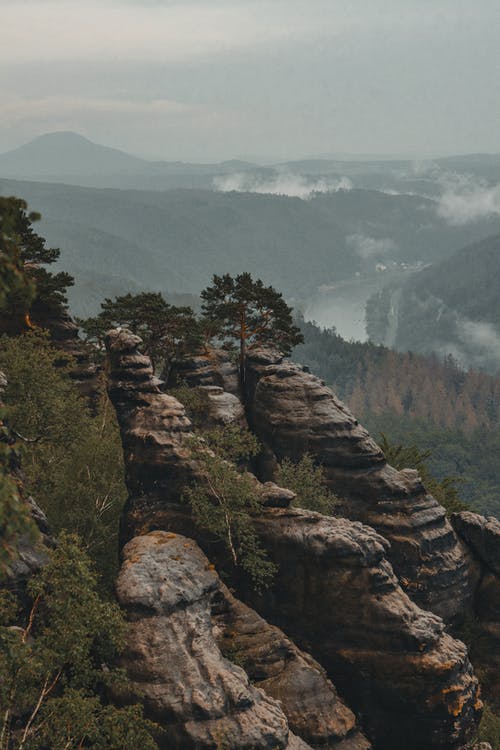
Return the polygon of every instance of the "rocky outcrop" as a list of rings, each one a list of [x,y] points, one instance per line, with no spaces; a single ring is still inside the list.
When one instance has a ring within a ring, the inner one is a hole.
[[[303,649],[317,658],[363,721],[378,750],[399,750],[403,746],[411,750],[464,750],[471,745],[481,708],[477,685],[464,645],[445,634],[442,619],[419,608],[403,591],[387,558],[391,547],[385,538],[361,523],[288,508],[283,491],[273,485],[261,488],[272,498],[254,524],[259,536],[278,568],[276,583],[267,595],[257,599],[249,590],[240,593],[265,616],[279,626]],[[191,427],[179,402],[161,391],[148,362],[136,349],[141,340],[126,331],[114,331],[106,337],[111,366],[110,395],[117,409],[124,447],[130,496],[125,515],[126,538],[155,529],[185,534],[203,545],[204,539],[190,517],[186,505],[178,502],[183,485],[198,475],[186,439]],[[358,453],[367,470],[357,472],[366,488],[369,471],[382,488],[384,479],[377,475],[378,468],[393,477],[373,442],[372,464],[365,457],[371,440],[345,409],[344,428],[333,418],[330,391],[322,398],[331,427],[330,436],[345,460],[341,473],[347,474],[351,433],[358,437]],[[311,417],[311,396],[306,393],[304,406],[289,402],[285,426],[305,414],[298,436],[306,431],[305,416]],[[245,620],[252,617],[226,604],[226,616],[240,622],[235,641],[253,653],[245,636]],[[430,560],[437,561],[428,525],[412,543],[420,555],[420,547],[431,546]],[[395,481],[389,488],[396,497],[393,504],[400,526],[403,522],[403,499]],[[273,674],[263,671],[254,653],[252,669],[272,686]],[[290,693],[288,710],[299,722],[298,700]],[[328,456],[328,441],[319,429],[319,441]],[[267,631],[258,636],[266,654]],[[383,504],[389,521],[390,496]],[[315,433],[313,428],[311,441],[302,448],[311,449]],[[408,526],[411,530],[411,515],[415,506],[410,505]],[[427,502],[432,512],[436,504],[431,497]],[[440,514],[436,538],[442,535]],[[295,665],[301,668],[304,663],[298,656]],[[452,561],[443,553],[443,565]],[[278,421],[275,434],[281,435]],[[319,424],[312,420],[309,429]]]
[[[189,447],[183,443],[183,436],[191,432],[191,424],[182,405],[175,398],[164,393],[160,389],[161,381],[154,376],[150,360],[137,350],[142,340],[126,329],[110,331],[106,339],[106,343],[110,365],[108,392],[115,407],[120,428],[125,460],[125,478],[129,495],[122,521],[122,543],[139,534],[156,529],[168,529],[170,525],[170,515],[177,507],[184,487],[195,479],[195,470],[190,460]]]
[[[494,517],[485,517],[469,511],[462,512],[453,514],[451,520],[453,527],[481,563],[483,567],[500,577],[500,520]]]
[[[467,747],[473,737],[479,711],[478,688],[464,645],[445,633],[443,620],[431,613],[423,611],[403,592],[386,557],[389,545],[385,539],[364,525],[295,509],[270,509],[256,521],[260,538],[278,569],[275,584],[268,594],[252,601],[264,615],[283,627],[292,638],[320,661],[357,714],[362,717],[369,735],[382,750]]]
[[[173,361],[169,366],[169,370],[164,375],[167,387],[174,387],[183,383],[189,386],[219,386],[225,391],[234,395],[239,395],[240,390],[239,385],[238,369],[235,363],[230,360],[227,353],[219,349],[209,349],[206,353]]]
[[[124,548],[124,561],[117,583],[117,597],[129,616],[128,648],[122,660],[135,688],[140,690],[147,714],[165,729],[159,743],[161,748],[211,749],[218,747],[254,750],[305,749],[311,746],[290,732],[289,724],[327,750],[366,750],[371,746],[356,729],[354,716],[341,702],[320,666],[304,655],[276,628],[270,627],[255,613],[233,598],[197,544],[185,537],[160,531],[133,538]],[[223,657],[219,645],[222,641],[231,652],[232,659]],[[247,672],[233,662],[239,658]]]
[[[481,668],[487,699],[500,711],[500,521],[493,517],[486,518],[472,512],[465,511],[453,514],[451,520],[454,527],[472,554],[471,575],[479,568],[478,584],[476,589],[474,613],[479,631],[475,636],[476,644],[473,644],[477,666]]]
[[[203,418],[204,423],[207,427],[218,426],[236,425],[242,427],[246,427],[246,420],[243,405],[238,397],[218,386],[205,386],[197,388],[204,396],[206,406]]]
[[[212,610],[219,645],[224,653],[243,666],[252,683],[263,689],[269,695],[279,700],[292,730],[314,747],[320,747],[326,750],[364,750],[372,746],[358,729],[354,714],[340,699],[335,688],[320,665],[309,655],[300,651],[290,639],[278,628],[269,624],[252,609],[234,597],[225,586],[221,585],[219,591],[213,599]]]
[[[446,518],[444,509],[426,491],[417,473],[411,470],[397,471],[387,464],[379,447],[348,409],[323,382],[303,368],[267,351],[259,351],[249,354],[247,370],[247,415],[253,430],[279,460],[285,458],[298,459],[305,452],[310,452],[323,467],[329,486],[342,500],[338,513],[370,525],[391,542],[388,555],[403,587],[418,603],[452,622],[471,609],[472,601],[472,588],[465,557],[457,536]],[[266,467],[272,467],[272,462],[267,460]]]

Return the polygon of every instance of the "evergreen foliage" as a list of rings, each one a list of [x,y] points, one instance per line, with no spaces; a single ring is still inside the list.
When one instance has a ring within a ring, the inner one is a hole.
[[[13,297],[24,300],[24,307],[28,310],[35,293],[35,288],[33,283],[26,273],[21,252],[21,238],[17,224],[20,211],[26,211],[27,207],[25,203],[15,198],[0,197],[0,310],[5,309],[7,301]],[[37,215],[29,214],[27,220],[35,220]]]
[[[182,403],[185,409],[187,415],[191,421],[195,426],[202,426],[207,407],[207,396],[203,388],[190,386],[184,381],[173,387],[168,389],[168,393]]]
[[[70,274],[63,272],[52,273],[43,267],[58,261],[60,253],[58,249],[45,247],[45,240],[34,231],[32,224],[40,219],[40,215],[34,212],[28,213],[26,201],[18,198],[0,198],[0,235],[4,236],[2,242],[15,248],[16,258],[15,262],[30,283],[12,284],[12,276],[9,290],[3,302],[3,307],[13,319],[21,318],[31,309],[36,311],[42,304],[45,313],[58,310],[67,303],[66,291],[74,282]]]
[[[228,461],[238,464],[248,461],[259,453],[261,446],[256,436],[247,428],[232,424],[225,425],[201,430],[200,433],[210,448],[219,456]]]
[[[457,479],[453,477],[444,477],[439,481],[431,475],[427,465],[427,461],[431,455],[431,450],[422,451],[414,445],[406,446],[390,443],[386,435],[381,433],[380,446],[388,462],[395,468],[399,470],[408,468],[417,470],[426,488],[446,510],[448,514],[459,512],[469,507],[461,501],[457,489]]]
[[[500,715],[493,710],[487,702],[484,707],[483,715],[479,729],[479,740],[482,742],[489,742],[493,750],[500,750]]]
[[[312,455],[306,452],[296,464],[286,457],[279,466],[276,480],[278,484],[295,492],[297,496],[294,505],[301,508],[316,511],[326,515],[332,515],[337,500],[335,496],[326,485],[323,467],[315,465]]]
[[[222,456],[229,454],[223,439],[219,454],[208,450],[205,441],[199,437],[192,437],[191,448],[196,459],[200,474],[199,481],[185,490],[184,498],[189,504],[194,517],[198,523],[226,546],[233,565],[248,574],[256,590],[268,587],[272,579],[276,569],[274,564],[268,560],[265,551],[261,546],[252,524],[252,515],[258,515],[262,510],[262,504],[257,492],[255,480],[248,474],[238,472],[235,466]],[[235,449],[233,445],[228,451],[234,455]],[[213,446],[217,448],[215,440]]]
[[[118,708],[104,699],[109,691],[120,690],[126,683],[125,675],[114,667],[115,658],[124,648],[125,623],[117,605],[102,600],[97,591],[97,578],[87,557],[75,537],[62,534],[46,566],[28,582],[30,607],[20,626],[12,627],[15,606],[11,595],[3,592],[0,629],[0,711],[1,715],[0,750],[75,750],[86,747],[102,750],[134,750],[138,747],[151,750],[157,747],[151,736],[153,725],[143,719],[139,706]]]
[[[155,371],[164,363],[198,349],[202,346],[203,336],[201,327],[190,307],[170,305],[160,293],[144,292],[139,294],[128,294],[111,299],[105,299],[101,304],[102,309],[98,316],[80,321],[82,328],[89,340],[99,343],[102,348],[105,333],[111,328],[126,327],[142,338],[143,342],[141,349],[143,353],[150,357]]]
[[[0,579],[2,578],[9,563],[15,553],[16,544],[19,538],[24,535],[34,536],[35,530],[27,508],[21,499],[18,487],[11,474],[11,469],[16,457],[17,448],[13,443],[12,436],[5,424],[5,410],[2,403],[4,386],[3,375],[0,371]],[[34,284],[26,274],[20,254],[20,239],[15,229],[16,218],[18,214],[18,199],[0,197],[0,312],[4,309],[8,299],[14,296],[24,300],[24,305],[27,309],[31,303],[35,292]]]
[[[7,443],[2,442],[2,436],[6,436],[6,429],[2,420],[4,410],[0,408],[0,582],[4,576],[10,563],[16,554],[17,543],[21,537],[36,539],[36,529],[30,515],[28,506],[23,503],[19,493],[19,489],[10,472],[11,457],[14,448]]]
[[[121,443],[114,411],[103,393],[96,414],[91,414],[75,385],[68,376],[71,362],[61,367],[61,353],[50,344],[46,334],[37,329],[17,337],[0,339],[0,367],[6,374],[8,382],[5,397],[9,426],[23,442],[23,469],[26,492],[33,495],[46,514],[53,530],[57,533],[64,529],[80,534],[89,552],[110,584],[117,567],[117,538],[119,517],[126,495],[123,479],[123,463]]]
[[[303,341],[301,331],[293,324],[292,311],[278,291],[271,286],[266,287],[260,279],[254,280],[249,273],[243,273],[233,277],[228,274],[221,276],[213,275],[212,284],[201,292],[203,316],[209,321],[217,325],[217,338],[229,350],[239,349],[240,376],[244,380],[246,351],[258,345],[272,346],[285,354],[290,354],[292,348]]]

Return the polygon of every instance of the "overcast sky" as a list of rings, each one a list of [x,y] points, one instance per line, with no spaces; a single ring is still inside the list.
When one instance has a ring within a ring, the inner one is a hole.
[[[500,0],[178,0],[0,0],[0,151],[8,150],[44,132],[73,129],[96,141],[143,156],[171,159],[282,158],[331,154],[399,154],[419,156],[484,151],[500,153]]]

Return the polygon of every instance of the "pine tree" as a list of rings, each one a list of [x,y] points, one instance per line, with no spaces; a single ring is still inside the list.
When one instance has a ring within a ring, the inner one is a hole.
[[[239,365],[241,381],[245,381],[245,365],[247,350],[262,344],[273,346],[286,355],[291,353],[292,348],[303,341],[300,329],[293,324],[292,310],[286,303],[281,294],[271,286],[265,286],[260,279],[254,280],[249,273],[243,273],[233,277],[228,274],[221,276],[213,275],[212,285],[203,290],[201,294],[203,301],[202,310],[205,318],[218,324],[217,338],[229,349],[239,348]]]
[[[1,275],[5,274],[6,264],[14,258],[15,272],[18,282],[13,284],[12,269],[9,289],[2,300],[0,294],[0,306],[3,310],[1,330],[16,334],[23,329],[26,316],[30,315],[36,324],[39,315],[46,316],[60,311],[67,303],[66,290],[75,282],[67,272],[50,272],[44,267],[57,261],[60,255],[59,249],[46,247],[44,238],[38,235],[33,229],[33,223],[40,219],[40,215],[34,212],[28,213],[27,203],[21,199],[12,197],[0,199],[0,225],[2,270]]]
[[[127,327],[143,339],[142,351],[151,358],[153,366],[156,370],[162,363],[169,362],[174,358],[200,348],[202,341],[202,330],[191,308],[172,305],[166,302],[161,293],[151,292],[144,292],[136,295],[128,294],[119,296],[114,299],[107,298],[101,304],[101,311],[98,316],[80,321],[83,330],[91,341],[95,341],[102,345],[105,333],[112,327]]]

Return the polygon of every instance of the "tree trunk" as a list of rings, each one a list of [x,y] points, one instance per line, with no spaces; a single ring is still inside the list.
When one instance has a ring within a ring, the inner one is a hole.
[[[246,377],[246,340],[243,336],[240,340],[240,352],[239,365],[240,383],[242,388],[242,392],[244,392],[244,388]]]

